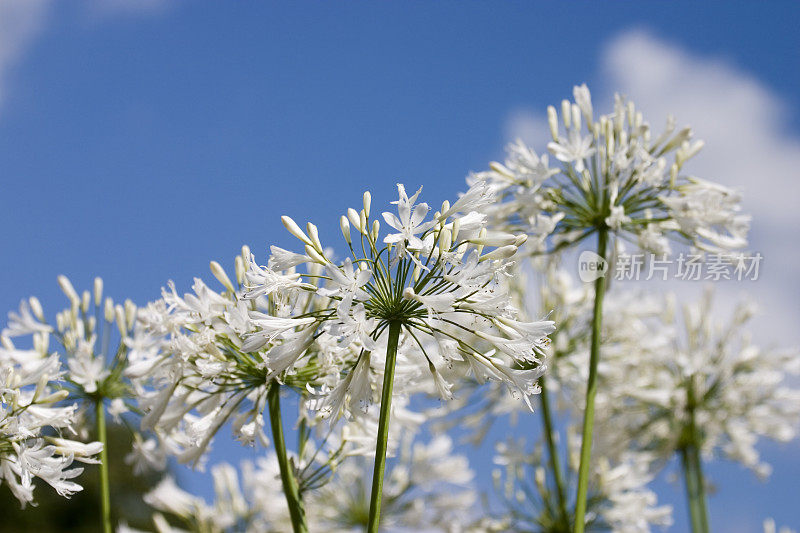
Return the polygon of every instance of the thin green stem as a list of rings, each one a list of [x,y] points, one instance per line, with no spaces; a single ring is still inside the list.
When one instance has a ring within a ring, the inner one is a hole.
[[[709,529],[705,493],[705,487],[700,454],[700,440],[695,418],[695,399],[693,378],[689,380],[687,391],[688,428],[686,432],[688,440],[680,450],[685,481],[692,528],[693,533],[708,533]]]
[[[109,475],[108,454],[108,444],[105,413],[102,398],[98,398],[95,402],[95,408],[97,432],[97,438],[104,445],[99,455],[100,461],[100,480],[101,520],[103,533],[112,533]]]
[[[290,514],[294,533],[308,533],[303,503],[299,491],[299,487],[291,468],[287,455],[282,426],[282,420],[280,406],[280,384],[274,380],[269,385],[267,396],[267,400],[273,439],[273,443],[279,465],[282,483]]]
[[[569,526],[569,517],[566,506],[566,495],[562,479],[562,472],[557,448],[555,442],[555,432],[553,426],[548,391],[546,387],[546,380],[544,376],[539,381],[541,389],[540,397],[542,418],[548,450],[550,465],[555,482],[560,518],[568,528]]]
[[[383,484],[391,407],[393,384],[399,337],[402,325],[400,321],[390,321],[386,359],[380,409],[380,414],[371,493],[368,533],[377,533],[379,527]]]
[[[595,398],[597,390],[597,371],[600,354],[603,297],[605,292],[605,277],[601,275],[595,281],[595,295],[593,313],[590,361],[585,404],[578,483],[576,502],[574,530],[575,533],[583,533],[585,528],[585,520],[588,490],[590,460],[594,420]],[[598,255],[605,261],[608,233],[608,229],[604,227],[598,230]]]

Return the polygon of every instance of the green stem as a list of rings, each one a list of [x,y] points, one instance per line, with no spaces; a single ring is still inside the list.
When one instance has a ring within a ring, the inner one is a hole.
[[[389,418],[390,420],[393,384],[399,337],[402,324],[397,321],[391,321],[389,327],[387,350],[380,409],[380,414],[371,494],[368,529],[368,533],[377,533],[379,528],[384,473],[388,440]]]
[[[282,420],[280,406],[280,384],[274,380],[269,385],[267,397],[274,447],[279,465],[281,478],[285,496],[289,510],[294,533],[308,533],[306,522],[305,513],[302,500],[300,496],[298,484],[291,469],[287,455],[282,426]]]
[[[699,448],[700,442],[695,417],[694,379],[690,379],[687,390],[688,432],[688,442],[680,449],[685,481],[692,528],[693,533],[708,533],[709,529],[705,493],[705,487]]]
[[[595,282],[595,294],[592,327],[590,362],[584,413],[578,484],[575,514],[574,533],[583,533],[585,528],[585,520],[588,490],[590,461],[594,419],[595,398],[597,389],[597,371],[600,354],[602,319],[602,308],[605,289],[605,276],[599,276]],[[598,230],[598,255],[605,261],[608,233],[608,229],[604,227]]]
[[[543,423],[551,468],[555,481],[560,517],[569,528],[569,517],[566,506],[566,496],[562,479],[562,472],[559,458],[555,443],[554,434],[555,434],[552,423],[549,396],[546,386],[546,381],[543,375],[539,382],[541,389],[540,398]]]
[[[95,401],[95,408],[97,432],[97,438],[104,445],[99,455],[100,461],[100,483],[101,515],[102,531],[105,533],[112,533],[110,498],[109,470],[108,459],[108,444],[105,413],[102,397]]]

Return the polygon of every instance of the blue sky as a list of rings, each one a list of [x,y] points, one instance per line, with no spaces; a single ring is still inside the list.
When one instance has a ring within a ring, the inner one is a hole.
[[[800,43],[796,23],[800,10],[797,3],[588,2],[558,3],[500,2],[273,3],[189,2],[115,0],[58,3],[48,0],[0,0],[0,224],[5,229],[0,235],[0,309],[10,309],[33,293],[52,311],[63,303],[55,278],[63,272],[81,289],[101,274],[110,295],[143,303],[154,298],[168,278],[185,290],[195,275],[207,278],[211,258],[228,265],[245,242],[263,259],[268,245],[295,246],[279,222],[282,214],[318,223],[324,243],[338,238],[338,216],[371,189],[376,207],[394,199],[396,181],[424,188],[423,199],[434,205],[464,189],[464,175],[502,156],[502,146],[514,136],[540,140],[544,108],[570,96],[573,84],[588,82],[598,108],[604,108],[616,89],[631,94],[657,126],[669,110],[683,123],[690,122],[709,147],[696,163],[696,173],[744,189],[753,218],[753,245],[765,254],[765,278],[748,288],[765,310],[756,339],[784,345],[799,345],[796,269],[797,181],[800,147]],[[734,465],[709,469],[720,490],[710,500],[712,523],[724,531],[753,531],[767,515],[786,525],[800,526],[800,510],[791,502],[800,472],[800,443],[763,446],[776,471],[767,485]],[[685,513],[680,485],[659,484],[660,498],[675,503],[676,531],[684,531]],[[476,467],[487,463],[486,451],[470,451]],[[722,289],[722,302],[734,297],[742,286]],[[217,456],[242,451],[219,442]],[[696,295],[698,286],[680,289]]]

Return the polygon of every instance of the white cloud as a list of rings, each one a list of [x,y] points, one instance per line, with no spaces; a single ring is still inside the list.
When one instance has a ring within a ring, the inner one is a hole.
[[[706,147],[687,167],[690,173],[742,189],[745,210],[753,215],[751,249],[761,251],[764,256],[762,276],[759,282],[719,284],[719,302],[730,302],[744,291],[759,303],[763,313],[755,338],[780,343],[800,343],[800,333],[795,326],[800,319],[800,304],[795,296],[800,288],[800,252],[796,233],[800,225],[798,198],[800,191],[800,136],[789,131],[786,118],[791,108],[773,90],[750,74],[723,60],[699,56],[641,30],[621,33],[604,47],[600,56],[600,78],[592,85],[595,108],[608,109],[614,91],[626,94],[635,102],[656,131],[660,130],[668,114],[673,114],[680,125],[691,124],[697,138],[706,140]],[[549,136],[544,113],[518,109],[509,114],[505,129],[509,139],[520,136],[542,148]],[[697,292],[697,284],[677,283],[679,292],[691,300]]]
[[[5,101],[8,78],[12,68],[17,64],[42,28],[45,22],[49,0],[3,0],[0,4],[0,105]]]

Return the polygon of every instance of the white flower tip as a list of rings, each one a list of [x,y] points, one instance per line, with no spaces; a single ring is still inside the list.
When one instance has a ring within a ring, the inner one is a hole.
[[[69,280],[65,275],[60,275],[56,278],[60,287],[69,300],[74,304],[80,304],[80,299],[78,295],[73,286]]]
[[[97,308],[100,306],[102,301],[103,285],[103,279],[97,276],[94,280],[94,304]]]
[[[342,215],[340,219],[340,228],[345,239],[349,246],[352,242],[350,232],[350,225],[348,220],[346,216]]]
[[[232,292],[236,292],[232,284],[223,267],[216,261],[210,261],[210,269],[212,273],[221,284],[228,290]]]
[[[310,238],[306,235],[292,218],[284,214],[281,218],[282,223],[291,234],[303,242],[308,245],[314,245]]]
[[[406,287],[403,291],[402,296],[406,299],[413,299],[416,297],[416,293],[412,287]]]
[[[370,214],[371,200],[371,194],[369,191],[365,191],[363,195],[363,208],[365,213],[368,218]]]
[[[29,297],[29,304],[32,312],[37,319],[43,322],[44,318],[43,309],[39,300],[35,296]]]

